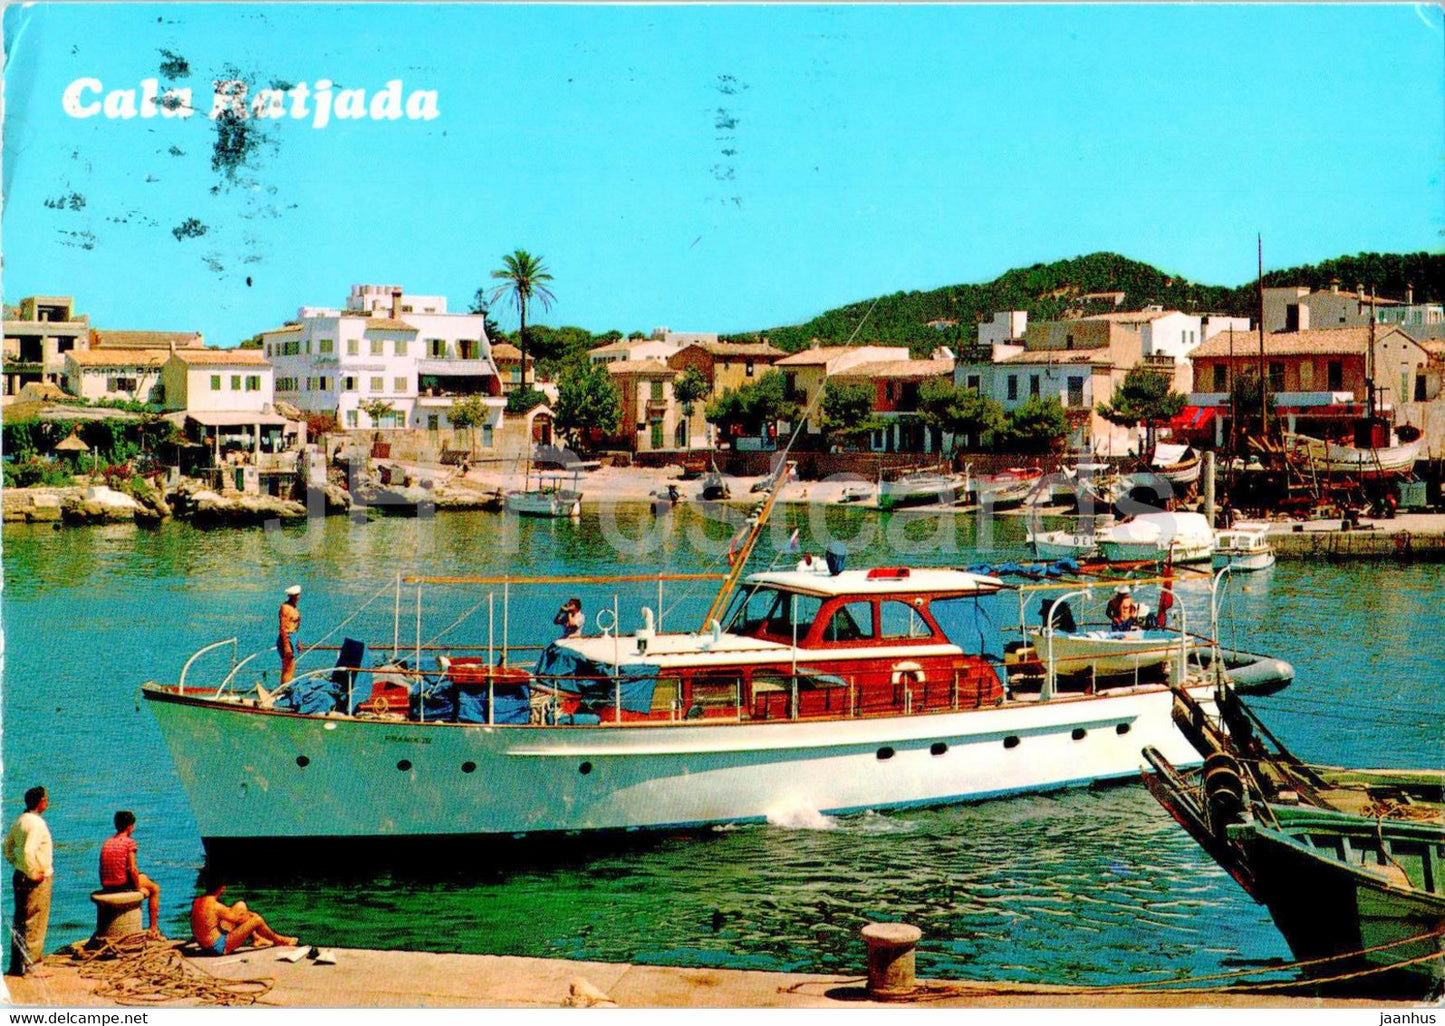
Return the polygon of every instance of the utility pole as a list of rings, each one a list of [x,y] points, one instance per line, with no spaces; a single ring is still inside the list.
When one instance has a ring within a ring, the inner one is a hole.
[[[1262,276],[1262,235],[1257,235],[1258,263],[1258,322],[1259,352],[1259,376],[1261,419],[1261,441],[1268,438],[1268,400],[1266,382],[1265,345],[1263,319],[1264,321],[1264,302]]]
[[[1376,416],[1375,357],[1375,286],[1373,282],[1369,287],[1370,291],[1368,345],[1366,357],[1366,383],[1367,393],[1366,416],[1372,423]]]

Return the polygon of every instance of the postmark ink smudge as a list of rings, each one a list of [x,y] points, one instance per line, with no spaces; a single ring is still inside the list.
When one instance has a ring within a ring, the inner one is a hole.
[[[191,71],[189,63],[183,56],[163,48],[158,51],[162,57],[159,69],[161,77],[167,80],[172,81],[189,77]]]
[[[187,219],[172,229],[171,232],[178,242],[188,238],[199,238],[208,232],[208,227],[196,218],[192,217]]]
[[[86,205],[86,199],[81,193],[73,192],[44,200],[44,206],[49,209],[78,211],[84,209]]]

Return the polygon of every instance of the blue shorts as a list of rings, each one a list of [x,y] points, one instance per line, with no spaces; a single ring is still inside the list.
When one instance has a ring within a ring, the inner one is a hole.
[[[210,947],[210,952],[217,956],[226,954],[226,950],[228,935],[226,931],[219,931],[216,939]]]

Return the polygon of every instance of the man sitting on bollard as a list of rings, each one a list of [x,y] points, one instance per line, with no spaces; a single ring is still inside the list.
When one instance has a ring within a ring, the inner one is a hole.
[[[158,923],[160,886],[138,869],[137,860],[138,845],[133,836],[136,820],[134,814],[127,810],[119,810],[114,815],[115,834],[102,844],[100,855],[100,880],[102,893],[114,893],[133,890],[141,893],[147,899],[150,919],[148,937],[162,938]]]
[[[190,916],[191,927],[194,938],[205,954],[218,956],[232,953],[254,935],[264,941],[277,946],[296,946],[299,938],[280,935],[270,928],[259,914],[251,912],[242,901],[229,906],[218,900],[226,885],[219,875],[208,871],[201,883],[205,893],[193,900]]]

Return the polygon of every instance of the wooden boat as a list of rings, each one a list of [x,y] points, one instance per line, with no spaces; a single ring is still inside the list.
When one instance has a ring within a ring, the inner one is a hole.
[[[503,504],[505,510],[518,515],[537,517],[568,518],[580,515],[581,492],[575,488],[576,476],[573,477],[574,488],[566,488],[564,475],[540,474],[537,478],[537,486],[509,492],[504,495]]]
[[[975,479],[974,492],[978,503],[988,509],[999,510],[1017,507],[1027,501],[1043,479],[1043,469],[1035,467],[1014,467],[997,474],[981,476]]]
[[[969,482],[966,475],[948,475],[937,473],[913,473],[890,482],[884,480],[878,487],[877,505],[880,510],[890,510],[903,507],[922,505],[951,505],[966,497],[969,490]]]
[[[1240,527],[1216,532],[1212,561],[1214,569],[1222,569],[1226,567],[1235,572],[1254,572],[1266,570],[1275,564],[1275,554],[1266,534],[1267,528],[1261,527]]]
[[[1202,456],[1188,445],[1174,445],[1161,443],[1156,446],[1150,465],[1153,472],[1176,486],[1187,486],[1196,482],[1200,475],[1202,464]]]
[[[1176,564],[1207,562],[1212,559],[1214,547],[1214,533],[1206,518],[1200,514],[1185,512],[1139,514],[1126,522],[1116,524],[1099,533],[1099,546],[1104,558],[1112,562],[1130,562],[1143,560],[1170,561]]]
[[[1292,456],[1311,467],[1317,473],[1336,475],[1344,474],[1363,479],[1383,478],[1409,474],[1417,461],[1424,439],[1420,437],[1408,442],[1380,447],[1357,447],[1319,439],[1304,435],[1287,433],[1284,438]]]
[[[1227,755],[1212,755],[1198,773],[1180,774],[1159,751],[1146,747],[1143,753],[1155,772],[1144,781],[1157,800],[1254,899],[1264,905],[1306,973],[1317,980],[1338,982],[1352,989],[1419,999],[1438,992],[1445,977],[1445,828],[1436,822],[1364,817],[1325,808],[1268,803],[1250,793],[1250,775]]]

